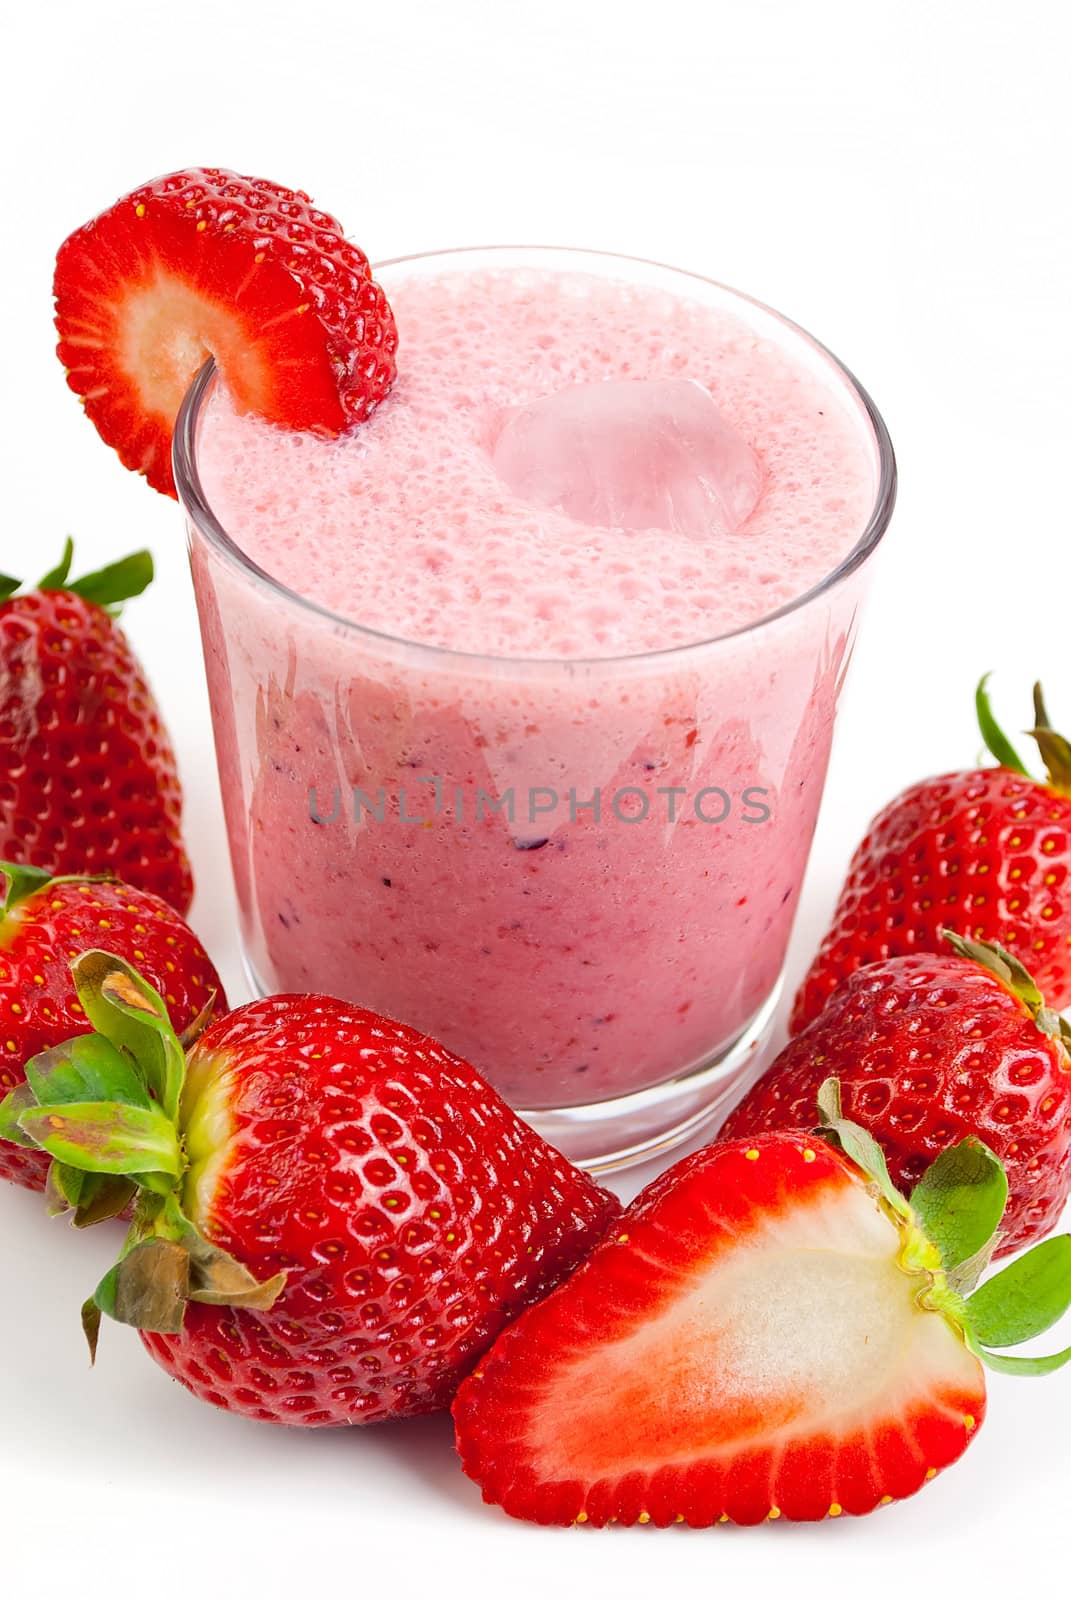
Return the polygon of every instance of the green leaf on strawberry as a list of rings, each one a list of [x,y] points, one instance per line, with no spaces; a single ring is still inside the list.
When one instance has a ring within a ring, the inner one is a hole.
[[[121,958],[93,949],[74,959],[71,970],[82,1009],[97,1032],[72,1038],[32,1059],[26,1066],[26,1081],[0,1102],[0,1138],[44,1151],[53,1158],[47,1185],[50,1210],[73,1209],[75,1224],[83,1227],[119,1213],[137,1190],[140,1196],[122,1258],[103,1280],[92,1300],[98,1311],[150,1331],[177,1332],[187,1300],[268,1308],[285,1286],[285,1272],[261,1284],[247,1269],[198,1233],[181,1211],[177,1192],[187,1165],[176,1123],[185,1075],[185,1056],[160,995]],[[100,1321],[87,1309],[82,1318],[94,1352]]]
[[[35,893],[51,881],[52,875],[48,872],[32,866],[0,860],[0,876],[4,881],[5,891],[3,901],[0,907],[0,921],[22,901]]]
[[[173,1123],[160,1112],[114,1102],[102,1101],[32,1107],[21,1114],[19,1129],[56,1160],[84,1171],[111,1176],[136,1175],[148,1185],[158,1174],[177,1177],[181,1169],[181,1157]]]
[[[999,1240],[1010,1187],[1002,1162],[982,1141],[970,1137],[947,1149],[931,1163],[906,1201],[892,1185],[881,1150],[869,1133],[842,1117],[840,1084],[832,1077],[823,1083],[818,1093],[819,1135],[835,1143],[873,1182],[875,1191],[906,1228],[901,1260],[905,1270],[923,1272],[931,1281],[924,1298],[958,1327],[971,1351],[989,1368],[1013,1375],[1045,1375],[1071,1361],[1071,1348],[1045,1357],[1004,1357],[991,1348],[1018,1344],[1048,1330],[1071,1305],[1071,1238],[1045,1240],[977,1289]],[[1004,952],[977,947],[997,964],[1009,959]],[[1032,988],[1032,981],[1017,962],[1011,961]]]
[[[908,1223],[902,1258],[908,1269],[930,1269],[939,1264],[944,1277],[939,1293],[951,1292],[950,1306],[974,1288],[989,1265],[1000,1238],[1000,1226],[1010,1193],[1003,1164],[982,1141],[970,1137],[946,1149],[927,1169],[907,1201],[892,1184],[881,1148],[867,1131],[842,1116],[840,1084],[833,1078],[825,1080],[818,1093],[819,1126],[815,1131],[837,1145],[873,1181],[876,1192],[900,1219]]]
[[[159,1103],[165,1116],[173,1120],[177,1115],[185,1069],[185,1053],[170,1024],[167,1008],[159,994],[131,968],[104,951],[89,951],[74,960],[71,970],[82,1008],[97,1034],[136,1061],[149,1092]]]
[[[45,1190],[46,1206],[50,1216],[69,1214],[75,1227],[82,1229],[121,1215],[129,1207],[137,1192],[136,1184],[129,1177],[109,1177],[82,1171],[53,1159],[49,1167]]]
[[[188,1251],[181,1244],[163,1237],[154,1236],[137,1241],[105,1275],[88,1304],[117,1322],[158,1332],[177,1333],[181,1329],[190,1292],[190,1259]],[[95,1354],[96,1342],[93,1338],[90,1351]]]
[[[986,687],[991,673],[986,673],[979,681],[975,694],[976,715],[984,743],[999,765],[1027,777],[1031,776],[1015,749],[997,721],[993,711]]]
[[[0,1104],[0,1141],[5,1141],[23,1148],[36,1148],[35,1141],[20,1128],[21,1116],[37,1104],[36,1099],[28,1084],[24,1083],[9,1092]]]
[[[1059,1235],[1042,1242],[1025,1255],[1015,1260],[973,1293],[967,1304],[973,1329],[978,1340],[987,1347],[1001,1348],[1019,1344],[1047,1332],[1071,1307],[1071,1236]]]
[[[56,590],[65,588],[70,572],[73,560],[74,547],[72,538],[68,536],[65,542],[64,550],[60,560],[54,567],[39,580],[37,587],[43,590]]]
[[[1009,1376],[1045,1376],[1062,1368],[1071,1362],[1071,1347],[1047,1356],[1033,1357],[1022,1357],[1004,1356],[983,1346],[968,1323],[964,1327],[965,1339],[968,1347],[987,1368]]]
[[[1071,1027],[1063,1017],[1047,1004],[1031,973],[1017,957],[995,942],[968,939],[949,929],[943,929],[943,938],[957,954],[975,963],[991,973],[1022,1003],[1041,1032],[1068,1045],[1071,1041]]]
[[[64,591],[75,594],[115,616],[123,602],[144,592],[153,581],[154,565],[150,552],[143,549],[70,582],[74,550],[73,540],[68,536],[60,561],[33,586],[40,591]],[[0,579],[0,599],[8,598],[23,588],[23,580],[3,575]]]
[[[963,1294],[973,1288],[991,1260],[1008,1197],[1008,1181],[1002,1162],[980,1141],[970,1137],[947,1149],[929,1166],[907,1201],[892,1183],[883,1152],[871,1133],[843,1116],[840,1083],[832,1077],[821,1084],[817,1099],[820,1122],[816,1132],[836,1145],[870,1178],[878,1195],[897,1217],[911,1224],[904,1252],[905,1263],[915,1267],[941,1266],[954,1293]]]
[[[1056,792],[1065,796],[1071,795],[1071,741],[1054,729],[1047,712],[1041,683],[1035,683],[1033,690],[1034,726],[1026,731],[1037,745],[1045,766],[1049,786]],[[1026,777],[1031,776],[993,714],[986,687],[990,673],[981,678],[976,691],[976,708],[979,725],[986,746],[1001,765]]]
[[[903,1216],[908,1214],[907,1204],[891,1182],[884,1155],[879,1145],[865,1129],[843,1117],[840,1084],[835,1078],[827,1078],[818,1091],[817,1104],[820,1121],[818,1132],[837,1146],[863,1171],[870,1177],[882,1199],[896,1212]]]
[[[981,1141],[970,1137],[951,1147],[935,1160],[912,1191],[909,1202],[928,1238],[937,1246],[944,1269],[949,1273],[970,1261],[980,1262],[991,1249],[1007,1204],[1008,1182],[1002,1163]]]
[[[152,582],[154,574],[153,560],[148,550],[141,550],[75,581],[62,585],[69,591],[115,614],[122,603],[143,593]]]
[[[1030,731],[1041,753],[1052,788],[1062,795],[1071,796],[1071,741],[1054,730],[1046,710],[1041,683],[1036,683],[1033,690],[1034,712],[1034,727]]]
[[[152,1098],[126,1055],[108,1040],[96,1033],[74,1037],[31,1059],[26,1066],[27,1087],[41,1106],[55,1106],[89,1100],[108,1100],[148,1110],[152,1109]]]

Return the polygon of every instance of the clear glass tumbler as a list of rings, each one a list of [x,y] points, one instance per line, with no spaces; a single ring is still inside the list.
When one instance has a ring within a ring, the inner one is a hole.
[[[410,1022],[471,1061],[546,1137],[586,1166],[606,1171],[670,1146],[727,1109],[767,1036],[824,783],[836,710],[871,561],[894,508],[896,469],[887,430],[868,396],[832,355],[779,315],[719,285],[651,263],[578,251],[496,249],[405,259],[376,268],[387,294],[402,275],[500,262],[603,273],[728,307],[818,371],[853,413],[874,465],[875,503],[852,551],[816,588],[743,630],[681,648],[621,658],[534,660],[476,655],[389,636],[331,613],[277,583],[242,552],[207,503],[198,472],[198,437],[215,372],[209,362],[190,389],[175,432],[175,477],[186,516],[246,965],[259,992],[324,990]]]

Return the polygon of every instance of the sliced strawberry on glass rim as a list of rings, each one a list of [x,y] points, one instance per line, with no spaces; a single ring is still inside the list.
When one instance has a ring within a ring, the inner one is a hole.
[[[314,207],[305,193],[210,167],[171,174],[135,190],[68,237],[58,252],[54,285],[59,357],[97,430],[130,469],[143,473],[157,490],[175,495],[169,451],[176,415],[190,383],[209,355],[214,357],[236,407],[289,428],[333,436],[368,417],[394,384],[397,336],[392,312],[363,252],[345,239],[335,218]]]
[[[967,1140],[939,1156],[907,1201],[892,1187],[880,1151],[868,1134],[841,1117],[838,1085],[831,1079],[822,1087],[820,1134],[780,1133],[707,1147],[671,1168],[643,1192],[573,1277],[511,1325],[462,1386],[453,1406],[461,1464],[489,1500],[516,1517],[548,1524],[750,1524],[862,1514],[915,1492],[960,1456],[977,1432],[987,1409],[983,1364],[1004,1372],[1041,1374],[1071,1361],[1071,1348],[1049,1357],[1011,1357],[1001,1351],[1047,1330],[1071,1304],[1071,1237],[1051,1238],[977,1288],[995,1245],[1008,1187],[1000,1162],[977,1140]]]

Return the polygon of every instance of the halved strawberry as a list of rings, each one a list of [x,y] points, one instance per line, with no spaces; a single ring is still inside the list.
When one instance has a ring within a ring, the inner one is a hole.
[[[394,384],[397,338],[393,315],[362,251],[345,240],[336,219],[312,206],[307,194],[219,169],[192,169],[160,178],[132,192],[68,238],[58,252],[54,286],[60,359],[92,422],[129,468],[144,473],[156,489],[174,495],[169,449],[177,412],[192,379],[209,354],[214,356],[238,408],[288,427],[333,435],[368,417]]]
[[[992,1355],[984,1346],[1017,1343],[1050,1325],[1071,1300],[1071,1240],[1050,1240],[971,1296],[1007,1193],[1000,1163],[975,1140],[940,1157],[909,1204],[893,1191],[874,1142],[840,1117],[836,1084],[827,1084],[828,1136],[781,1134],[704,1149],[671,1169],[642,1194],[573,1277],[504,1332],[455,1400],[456,1441],[465,1471],[509,1514],[543,1523],[740,1523],[859,1514],[914,1492],[963,1453],[986,1413],[982,1359],[1007,1371],[1047,1371],[1071,1359],[1071,1351],[1033,1361]]]

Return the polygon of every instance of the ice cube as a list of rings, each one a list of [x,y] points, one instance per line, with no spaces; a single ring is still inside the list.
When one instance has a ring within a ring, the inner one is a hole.
[[[662,529],[696,537],[732,533],[752,514],[762,488],[762,471],[754,452],[722,414],[707,391],[696,381],[673,378],[650,380],[611,380],[570,386],[507,412],[491,449],[495,468],[512,492],[538,505],[557,508],[585,524],[634,530]]]

